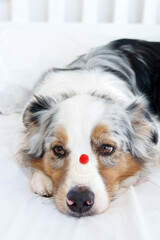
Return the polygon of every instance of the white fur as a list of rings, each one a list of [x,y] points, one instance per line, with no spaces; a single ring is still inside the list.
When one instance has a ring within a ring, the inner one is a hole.
[[[99,92],[102,94],[105,94],[112,98],[116,100],[121,101],[125,104],[133,101],[135,97],[134,96],[129,90],[128,92],[128,87],[126,83],[117,77],[110,73],[105,73],[105,74],[100,70],[94,70],[90,71],[78,71],[72,72],[74,71],[60,72],[50,72],[45,78],[42,83],[39,84],[35,90],[36,95],[49,96],[58,95],[61,93],[69,93],[73,91],[74,92],[78,94],[82,94],[94,92],[94,91]]]
[[[67,175],[66,186],[67,184],[67,192],[73,188],[77,186],[84,186],[89,188],[95,195],[95,199],[94,208],[98,214],[99,213],[104,211],[109,207],[109,202],[108,193],[106,192],[105,185],[98,171],[97,166],[98,163],[96,158],[92,151],[90,143],[90,138],[92,130],[103,118],[105,109],[104,100],[96,97],[93,102],[93,97],[85,95],[78,95],[60,103],[59,110],[57,114],[58,124],[64,126],[65,126],[68,138],[68,142],[67,146],[72,152],[70,157],[71,159],[69,167],[69,171]],[[87,154],[89,157],[89,163],[84,165],[79,163],[79,158],[83,154]]]
[[[30,183],[31,188],[34,193],[44,196],[51,196],[53,193],[53,184],[51,179],[42,172],[38,170],[34,170],[31,176]]]

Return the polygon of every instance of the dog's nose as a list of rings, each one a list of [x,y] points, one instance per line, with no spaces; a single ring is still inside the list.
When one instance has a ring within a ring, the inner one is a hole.
[[[81,191],[71,190],[67,195],[67,204],[71,211],[72,210],[73,212],[82,213],[83,213],[90,210],[94,203],[94,193],[88,190]]]

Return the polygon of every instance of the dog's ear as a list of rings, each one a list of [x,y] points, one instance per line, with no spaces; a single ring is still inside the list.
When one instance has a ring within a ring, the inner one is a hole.
[[[34,96],[34,97],[26,108],[23,115],[23,121],[24,125],[26,128],[34,126],[34,127],[39,126],[42,120],[42,116],[48,111],[54,108],[55,104],[55,103],[54,99],[50,97],[38,96]]]
[[[151,114],[149,113],[147,103],[146,105],[146,100],[142,98],[138,98],[138,99],[128,106],[126,110],[130,120],[130,126],[128,131],[129,145],[130,150],[133,156],[137,159],[144,161],[146,161],[154,158],[156,151],[156,146],[158,142],[158,131],[156,126],[155,121]]]
[[[35,96],[34,97],[30,102],[25,111],[23,117],[23,122],[27,130],[27,134],[26,145],[24,149],[23,148],[23,152],[33,159],[38,159],[42,157],[44,153],[44,140],[45,136],[44,133],[45,133],[44,129],[46,129],[49,125],[55,113],[55,100],[49,97]]]

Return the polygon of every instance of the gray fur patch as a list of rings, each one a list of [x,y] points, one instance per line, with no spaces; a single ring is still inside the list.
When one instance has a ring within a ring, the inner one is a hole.
[[[88,53],[88,54],[80,56],[80,57],[69,65],[68,64],[68,68],[79,68],[85,70],[101,69],[103,71],[108,71],[121,78],[125,81],[129,83],[129,86],[134,94],[138,94],[138,92],[136,84],[135,74],[131,67],[129,62],[125,55],[121,52],[117,50],[113,50],[111,45],[109,43],[108,45],[96,48],[95,48]]]
[[[153,119],[152,120],[148,119],[144,116],[145,108],[144,108],[147,104],[145,103],[145,99],[138,99],[137,101],[131,104],[127,108],[127,112],[125,108],[115,103],[108,104],[106,109],[106,113],[103,120],[107,125],[111,131],[111,136],[117,143],[119,149],[124,152],[130,152],[134,157],[136,161],[143,163],[150,161],[155,157],[157,152],[156,149],[156,145],[158,141],[158,136]]]
[[[29,106],[26,110],[24,114],[24,121],[25,125],[27,128],[27,142],[25,148],[23,149],[24,153],[28,154],[31,157],[35,159],[40,158],[42,157],[45,150],[44,140],[48,133],[47,131],[48,131],[50,125],[54,126],[57,110],[54,100],[52,98],[40,97],[36,97],[34,101],[31,102]]]

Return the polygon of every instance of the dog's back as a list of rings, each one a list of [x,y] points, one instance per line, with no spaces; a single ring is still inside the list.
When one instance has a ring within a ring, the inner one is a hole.
[[[111,72],[128,83],[132,92],[135,94],[144,94],[148,99],[150,103],[150,109],[153,113],[158,114],[160,113],[160,42],[152,42],[140,40],[126,39],[121,39],[112,42],[105,46],[99,47],[90,51],[88,54],[79,57],[79,58],[69,65],[69,68],[78,69],[85,69],[100,68],[107,72]]]

